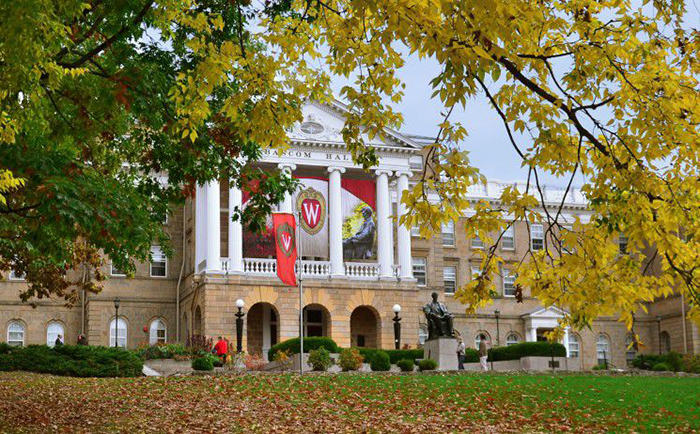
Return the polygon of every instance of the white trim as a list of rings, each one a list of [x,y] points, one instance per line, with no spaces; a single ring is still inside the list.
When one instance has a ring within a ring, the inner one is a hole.
[[[126,276],[125,272],[124,274],[115,273],[115,268],[113,263],[110,259],[110,276],[121,277],[126,277]],[[118,270],[116,271],[120,271],[122,270]]]
[[[117,327],[117,338],[116,336],[118,342],[123,340],[123,345],[119,344],[118,346],[125,349],[128,345],[128,324],[125,318],[121,314],[118,319]],[[109,323],[109,347],[115,347],[115,338],[114,334],[115,328],[115,322],[117,319],[113,317]],[[122,337],[120,332],[123,330],[124,332]],[[120,326],[123,324],[123,328]]]
[[[150,277],[155,278],[168,278],[168,259],[160,246],[151,246],[150,250],[149,273]],[[154,262],[162,262],[160,261],[154,261],[154,251],[159,252],[163,259],[165,272],[164,275],[154,275],[153,272]]]
[[[544,226],[541,224],[530,224],[530,246],[533,251],[537,251],[544,250]],[[541,242],[541,248],[535,248],[534,246],[535,239]],[[535,235],[537,232],[537,238]]]
[[[10,270],[8,277],[8,280],[13,281],[26,281],[26,276],[24,275],[22,275],[18,277],[15,272],[15,270]]]
[[[160,343],[168,343],[167,334],[167,325],[162,318],[154,318],[149,325],[149,344],[152,345]],[[162,325],[162,329],[164,333],[163,340],[161,341],[157,331],[161,330],[158,325]]]
[[[27,329],[24,323],[18,320],[12,320],[7,324],[6,340],[7,344],[13,346],[19,346],[24,347],[26,344],[26,337]],[[16,339],[10,339],[10,333],[15,333],[13,334],[21,333],[21,341]],[[17,326],[22,330],[11,330],[13,326]]]

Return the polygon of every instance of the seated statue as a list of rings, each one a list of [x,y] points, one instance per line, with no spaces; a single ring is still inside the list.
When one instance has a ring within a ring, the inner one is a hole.
[[[427,320],[429,334],[428,339],[431,339],[439,337],[454,337],[453,320],[453,316],[449,312],[445,304],[438,302],[438,294],[435,292],[432,293],[432,301],[424,306],[423,310]]]
[[[370,259],[373,255],[373,247],[376,228],[372,218],[373,210],[368,207],[362,208],[362,214],[364,221],[362,225],[355,235],[343,240],[343,256],[347,259]]]

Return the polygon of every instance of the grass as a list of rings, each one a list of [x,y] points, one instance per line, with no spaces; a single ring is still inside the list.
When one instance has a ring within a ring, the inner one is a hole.
[[[497,374],[423,375],[316,375],[270,374],[203,377],[117,379],[82,379],[23,373],[0,373],[0,432],[178,432],[197,431],[246,432],[442,432],[700,432],[700,377],[659,377]]]

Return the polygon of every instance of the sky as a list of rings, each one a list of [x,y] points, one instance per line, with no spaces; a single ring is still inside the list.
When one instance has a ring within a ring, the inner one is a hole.
[[[522,181],[527,179],[527,169],[521,167],[521,162],[509,140],[501,120],[482,94],[468,101],[465,109],[453,113],[451,120],[462,123],[470,134],[461,146],[469,152],[470,159],[489,180],[502,181]],[[399,71],[398,76],[406,85],[403,100],[393,107],[404,115],[404,124],[399,130],[404,133],[434,136],[439,131],[437,126],[442,120],[441,112],[442,106],[438,99],[431,99],[432,89],[429,83],[439,72],[439,66],[433,59],[421,60],[415,55],[406,57],[406,65]],[[689,0],[687,4],[686,27],[700,28],[700,0]],[[565,187],[569,178],[562,179],[540,172],[540,182],[552,187]],[[336,78],[332,83],[333,91],[337,96],[345,82]],[[518,145],[522,148],[527,148],[530,143],[522,136]],[[574,186],[580,186],[586,181],[580,176],[574,179]]]

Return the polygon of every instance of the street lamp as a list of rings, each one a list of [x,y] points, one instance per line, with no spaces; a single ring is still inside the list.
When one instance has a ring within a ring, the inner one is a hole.
[[[395,317],[393,318],[394,324],[395,345],[395,349],[400,349],[401,327],[400,321],[401,321],[399,314],[401,310],[401,306],[398,304],[393,305],[393,312],[395,313]]]
[[[238,312],[235,314],[236,318],[236,328],[237,348],[237,352],[240,353],[242,352],[242,344],[243,322],[243,316],[246,315],[242,312],[245,302],[241,299],[236,300],[236,307],[238,308]]]
[[[497,346],[500,346],[500,329],[499,324],[500,312],[499,310],[495,310],[494,313],[496,321],[497,333],[496,339],[497,343]]]
[[[661,316],[657,315],[656,317],[657,325],[658,350],[659,354],[662,354],[662,350],[661,333]]]
[[[115,313],[115,348],[119,347],[118,346],[118,340],[119,320],[119,314],[118,312],[120,304],[120,300],[117,296],[114,301]]]

